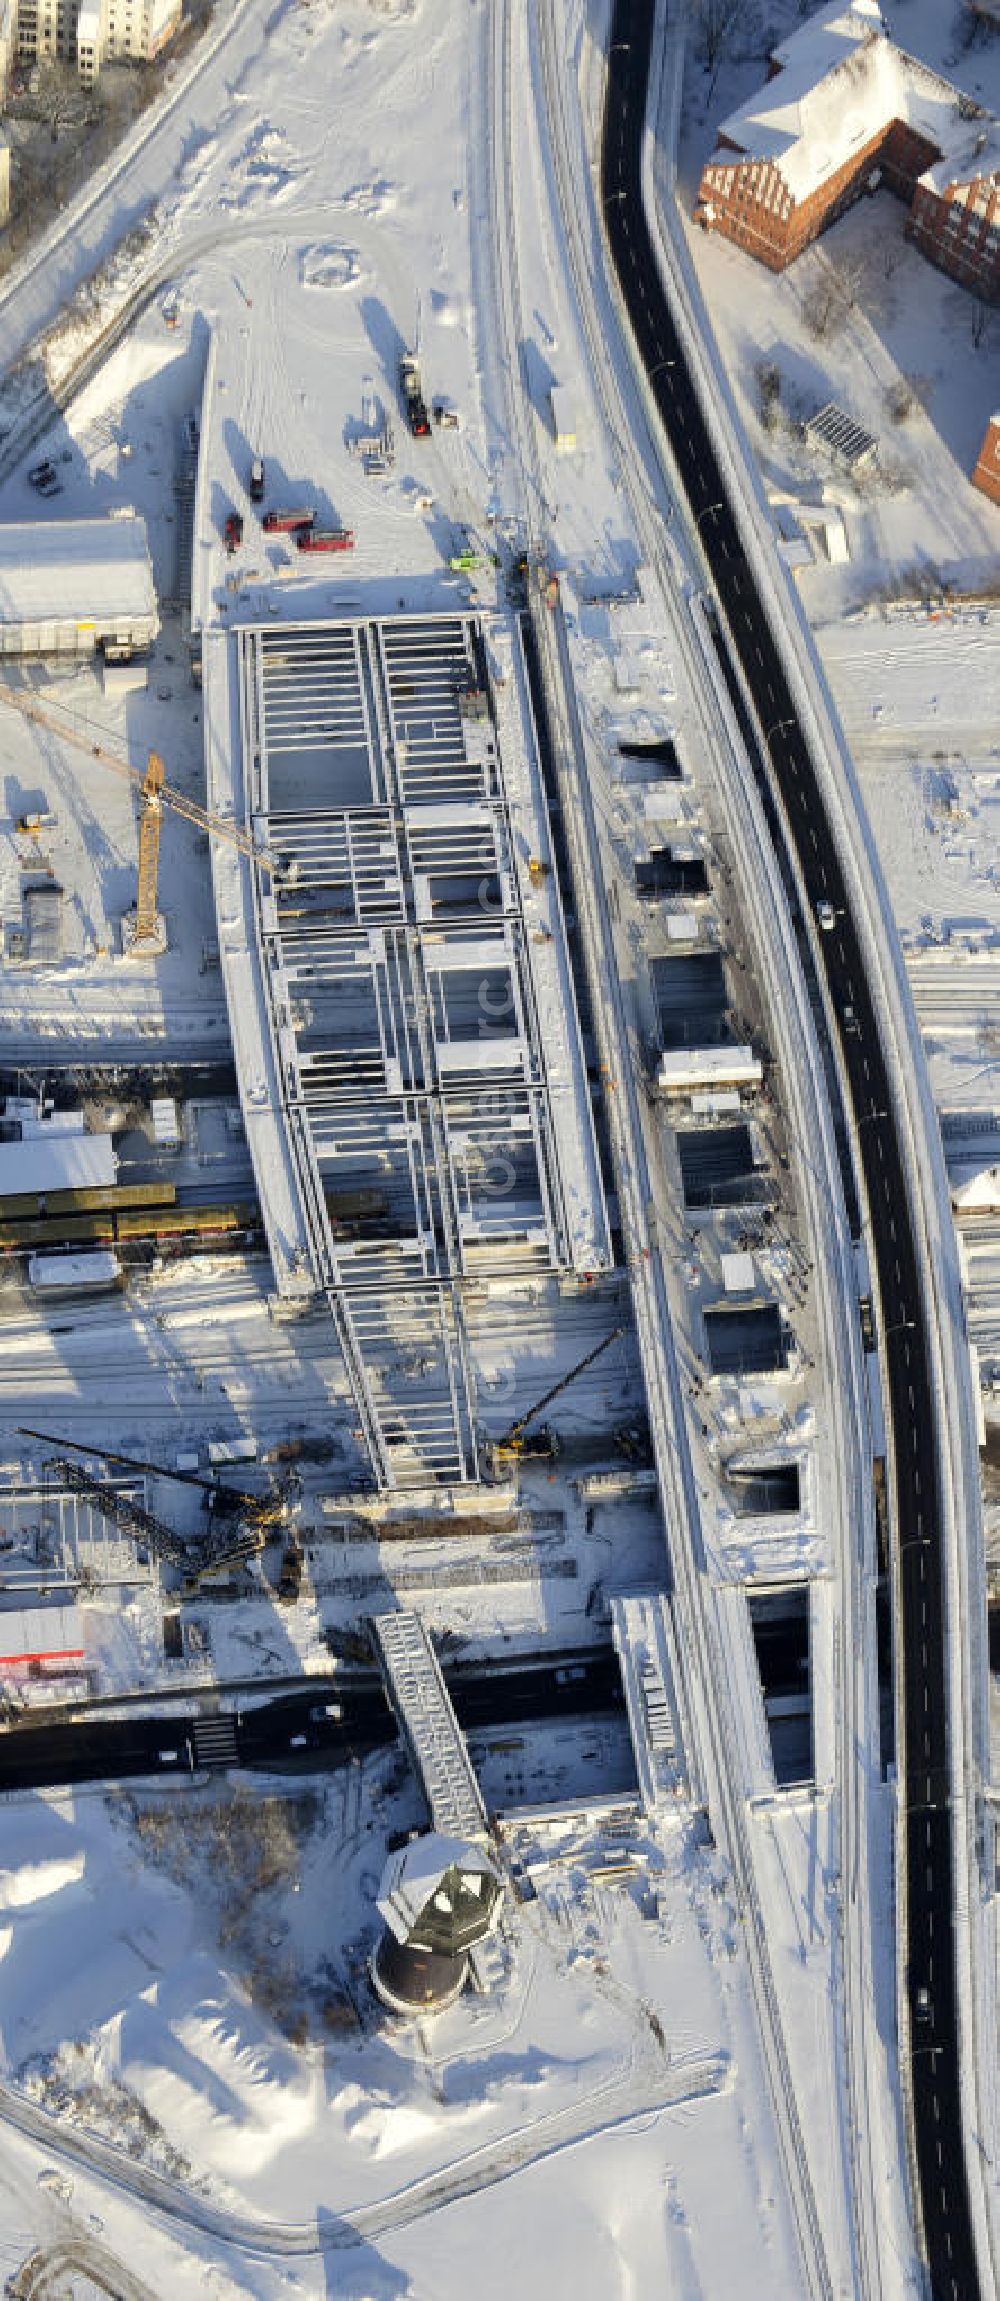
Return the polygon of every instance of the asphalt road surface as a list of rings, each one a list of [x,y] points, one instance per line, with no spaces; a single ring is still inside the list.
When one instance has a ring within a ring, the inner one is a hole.
[[[209,1738],[204,1730],[217,1722],[204,1709],[185,1711],[173,1705],[158,1715],[132,1713],[120,1719],[89,1718],[69,1723],[13,1726],[0,1734],[0,1792],[151,1775],[186,1773],[210,1763],[254,1767],[277,1762],[305,1767],[340,1761],[394,1741],[398,1729],[377,1676],[314,1678],[302,1691],[219,1713],[232,1737],[215,1759],[205,1756]],[[449,1688],[460,1723],[467,1730],[507,1727],[524,1721],[596,1715],[622,1705],[622,1690],[617,1658],[609,1647],[501,1668],[466,1667],[449,1675]]]
[[[904,1691],[905,1870],[898,1887],[906,1893],[909,1946],[910,2051],[922,2224],[934,2294],[948,2301],[972,2301],[979,2288],[965,2164],[958,2059],[959,2030],[952,1920],[954,1881],[948,1775],[943,1540],[937,1479],[937,1405],[929,1374],[914,1238],[886,1068],[847,885],[784,672],[660,280],[642,206],[641,155],[655,0],[615,0],[600,187],[611,252],[633,329],[708,562],[729,643],[751,690],[769,756],[753,763],[794,852],[809,903],[831,905],[834,927],[820,936],[821,958],[840,1037],[866,1193],[883,1319],[882,1337],[895,1448],[895,1503],[901,1553],[901,1618],[895,1629]]]

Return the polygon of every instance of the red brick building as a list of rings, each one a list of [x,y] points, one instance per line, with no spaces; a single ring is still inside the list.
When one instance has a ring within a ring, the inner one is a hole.
[[[973,484],[996,504],[1000,506],[1000,413],[991,416],[972,476]]]
[[[995,121],[947,82],[896,47],[886,34],[878,0],[836,0],[772,53],[767,84],[721,125],[717,148],[702,173],[694,216],[708,229],[718,230],[774,271],[780,271],[861,195],[886,186],[911,207],[907,233],[933,262],[985,300],[1000,301],[1000,132]]]

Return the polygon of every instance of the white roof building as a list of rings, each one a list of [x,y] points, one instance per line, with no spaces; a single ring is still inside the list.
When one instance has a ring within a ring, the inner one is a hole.
[[[0,525],[0,655],[43,652],[89,654],[104,640],[139,647],[151,644],[160,626],[145,521],[131,510],[121,517],[21,522]]]
[[[121,1276],[121,1266],[115,1253],[108,1249],[76,1254],[66,1253],[33,1254],[28,1257],[27,1272],[29,1285],[37,1294],[70,1294],[100,1292],[116,1287]]]
[[[750,1045],[736,1046],[724,1044],[705,1047],[686,1047],[661,1053],[656,1086],[665,1094],[685,1094],[697,1090],[712,1090],[720,1087],[749,1088],[759,1085],[763,1076],[762,1064]]]
[[[0,1671],[34,1662],[63,1662],[83,1659],[86,1651],[79,1608],[71,1604],[37,1608],[18,1608],[0,1611]]]
[[[575,406],[571,393],[563,386],[555,384],[550,389],[550,406],[554,439],[557,447],[565,452],[573,449],[577,443],[577,427]]]
[[[0,1143],[0,1200],[23,1196],[34,1199],[65,1190],[110,1189],[116,1182],[117,1160],[110,1135],[88,1134],[59,1134],[52,1142],[41,1137],[25,1142]]]

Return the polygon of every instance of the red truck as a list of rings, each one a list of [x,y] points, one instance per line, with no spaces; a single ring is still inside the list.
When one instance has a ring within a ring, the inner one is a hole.
[[[263,517],[262,525],[264,532],[293,532],[304,529],[311,529],[315,519],[314,509],[310,506],[296,508],[268,510]]]
[[[314,527],[300,531],[296,538],[297,547],[300,552],[343,551],[353,549],[355,542],[354,531],[344,528],[322,530]]]
[[[224,538],[227,551],[231,556],[242,542],[244,525],[242,517],[238,512],[231,511],[225,521]]]

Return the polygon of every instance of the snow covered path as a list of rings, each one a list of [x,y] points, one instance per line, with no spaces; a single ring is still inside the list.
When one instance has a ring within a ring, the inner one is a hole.
[[[216,120],[266,41],[285,3],[272,0],[220,0],[216,23],[161,100],[141,121],[124,143],[118,161],[83,190],[57,224],[14,270],[0,292],[0,366],[12,365],[46,331],[80,285],[169,185],[192,142],[202,139],[206,122]]]
[[[726,2086],[728,2073],[725,2055],[679,2061],[670,2074],[649,2055],[649,2069],[631,2068],[623,2081],[582,2097],[578,2103],[534,2121],[522,2131],[463,2154],[449,2166],[412,2181],[379,2203],[322,2216],[313,2224],[266,2222],[183,2191],[164,2175],[127,2159],[105,2141],[57,2122],[10,2087],[0,2087],[0,2120],[42,2143],[49,2157],[84,2167],[169,2219],[218,2238],[258,2260],[318,2255],[360,2245],[508,2178],[530,2165],[610,2131],[693,2105]]]

